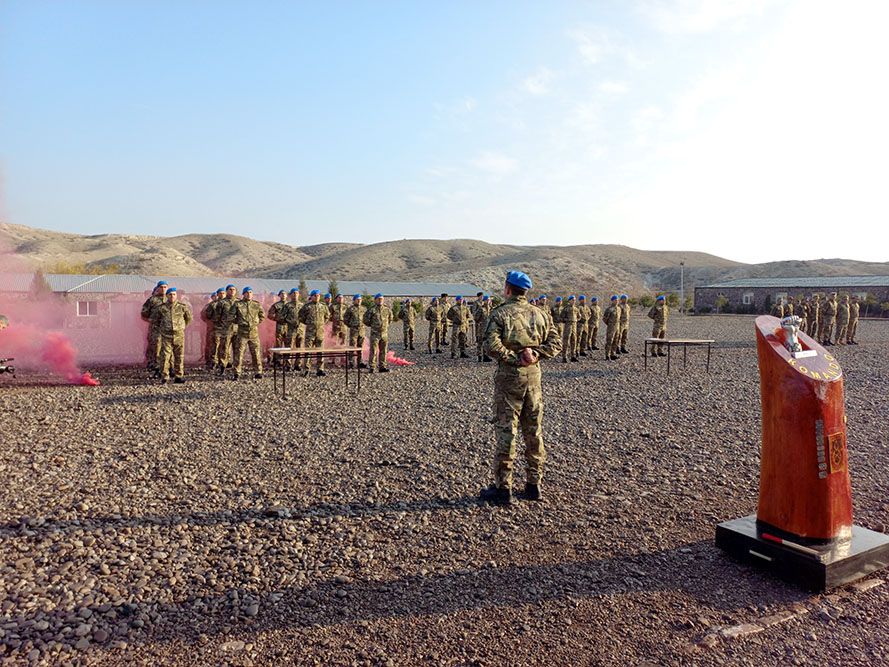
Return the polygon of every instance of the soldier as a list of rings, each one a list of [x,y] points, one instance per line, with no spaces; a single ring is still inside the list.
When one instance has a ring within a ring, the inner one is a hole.
[[[441,309],[438,303],[438,299],[433,297],[423,316],[429,324],[427,340],[427,353],[431,354],[441,354],[440,344],[441,324]]]
[[[536,302],[535,306],[537,307],[543,312],[547,319],[548,325],[549,326],[555,327],[550,306],[548,304],[548,298],[546,294],[542,294],[535,300]]]
[[[233,344],[234,370],[233,380],[238,380],[241,373],[244,354],[244,347],[248,346],[252,359],[255,379],[263,378],[263,370],[259,332],[259,325],[265,318],[265,314],[261,304],[253,300],[253,289],[248,286],[242,289],[242,298],[232,304],[229,317],[233,324],[237,329],[237,335]]]
[[[323,297],[323,301],[326,306],[327,306],[329,312],[332,305],[332,297],[331,293],[325,293]]]
[[[804,297],[800,297],[799,301],[795,308],[795,312],[800,319],[799,329],[803,332],[807,331],[809,309]]]
[[[586,296],[582,294],[577,297],[577,303],[576,307],[578,315],[577,330],[577,342],[578,356],[587,356],[589,329],[589,322],[590,310],[586,300]]]
[[[666,329],[669,313],[669,309],[664,295],[659,295],[656,299],[655,303],[650,309],[648,313],[648,317],[653,320],[652,338],[662,339],[666,338]],[[662,344],[652,345],[651,356],[666,356]]]
[[[447,311],[446,320],[452,324],[451,343],[451,358],[455,359],[457,352],[458,347],[460,358],[468,358],[469,354],[466,354],[466,346],[469,323],[472,318],[468,307],[464,304],[462,296],[458,295],[455,299],[456,303]]]
[[[364,327],[363,320],[366,309],[359,294],[355,294],[352,300],[352,304],[345,313],[344,322],[348,328],[349,334],[349,347],[363,348],[364,340]],[[367,368],[367,364],[359,357],[358,368]],[[353,363],[350,359],[348,367],[353,368]]]
[[[324,326],[329,318],[329,310],[326,304],[321,301],[320,291],[316,289],[309,292],[309,301],[299,309],[298,320],[305,328],[304,346],[308,349],[315,348],[322,348],[324,340]],[[321,377],[326,375],[324,359],[322,355],[316,355],[316,376]],[[303,370],[308,374],[309,361],[307,356],[303,363]]]
[[[590,299],[588,327],[589,327],[589,349],[595,351],[600,349],[597,345],[597,340],[599,329],[599,323],[602,316],[601,308],[598,303],[598,297],[594,296]]]
[[[850,313],[846,343],[850,345],[858,345],[857,341],[854,340],[857,332],[857,328],[860,312],[859,296],[853,296],[852,301],[849,307]]]
[[[159,378],[159,368],[158,368],[160,348],[160,337],[156,327],[151,324],[154,310],[164,302],[167,285],[166,281],[161,280],[156,285],[151,295],[143,304],[141,310],[141,318],[149,324],[147,337],[146,358],[146,366],[149,371],[154,371],[155,376]]]
[[[439,300],[439,307],[441,311],[440,326],[440,343],[442,347],[449,345],[448,338],[448,322],[447,317],[450,307],[447,293],[441,293]]]
[[[784,311],[783,300],[779,299],[774,303],[771,309],[771,315],[781,319],[784,317]]]
[[[561,316],[563,305],[563,300],[561,296],[556,296],[550,311],[552,321],[558,332],[561,342],[563,339],[564,325],[562,321]]]
[[[631,307],[628,301],[628,295],[623,294],[620,296],[619,311],[619,344],[618,351],[622,354],[628,354],[629,350],[627,349],[628,335],[630,321]]]
[[[278,299],[269,307],[267,315],[269,319],[275,323],[275,347],[285,347],[287,343],[288,326],[286,321],[287,297],[286,293],[283,289],[278,292]]]
[[[235,286],[231,284],[226,286],[223,298],[218,299],[213,313],[214,331],[214,348],[215,352],[214,365],[218,375],[223,375],[226,368],[230,367],[232,358],[229,354],[234,342],[236,328],[232,325],[231,310],[235,301]]]
[[[158,370],[162,383],[168,383],[172,369],[174,376],[174,383],[180,384],[185,382],[184,375],[184,360],[183,353],[185,329],[192,321],[192,313],[186,304],[178,301],[178,295],[176,287],[171,287],[165,291],[165,300],[152,310],[152,324],[159,334],[160,350]]]
[[[616,295],[612,295],[611,300],[611,305],[606,308],[603,314],[603,321],[606,325],[606,336],[605,358],[608,360],[614,360],[618,359],[618,351],[620,331],[620,306],[618,302],[619,297]]]
[[[215,339],[213,321],[213,312],[217,301],[225,291],[221,289],[209,295],[209,300],[202,309],[200,316],[202,320],[206,323],[205,338],[204,360],[207,370],[212,369],[215,352]]]
[[[492,305],[488,295],[483,295],[480,301],[475,304],[473,316],[475,322],[476,340],[476,345],[478,362],[491,362],[492,360],[484,351],[483,347],[484,339],[484,333],[487,321],[492,309]]]
[[[529,500],[541,500],[540,489],[546,455],[542,434],[543,401],[542,396],[540,358],[553,358],[559,352],[560,342],[557,331],[539,309],[528,304],[526,295],[532,284],[528,276],[520,271],[510,271],[507,275],[504,288],[505,302],[492,310],[486,326],[484,351],[499,362],[494,381],[494,423],[496,442],[494,462],[494,483],[480,492],[480,499],[497,504],[510,504],[512,496],[513,468],[516,450],[517,428],[519,426],[525,443],[526,481],[523,497]]]
[[[578,362],[577,351],[577,320],[578,318],[574,295],[569,295],[567,302],[562,305],[560,314],[562,326],[562,362],[567,363],[569,357],[571,362]]]
[[[331,333],[335,340],[340,345],[345,345],[347,329],[344,320],[348,308],[344,302],[344,298],[342,294],[336,294],[333,305],[329,307],[331,324]]]
[[[789,296],[784,308],[784,317],[794,316],[795,312],[795,305],[794,298],[791,296]]]
[[[416,313],[410,298],[406,298],[403,302],[400,310],[398,319],[402,320],[404,350],[414,350],[414,338],[416,317]]]
[[[838,309],[837,298],[837,292],[832,292],[827,302],[824,304],[822,313],[823,325],[822,344],[828,346],[832,345],[831,339],[833,334],[833,330],[836,323]]]
[[[364,324],[370,328],[370,365],[368,372],[373,373],[375,367],[382,373],[389,373],[387,357],[388,349],[388,332],[392,317],[391,309],[385,304],[383,295],[379,293],[374,296],[374,306],[368,309],[363,318]]]
[[[820,294],[815,294],[812,299],[809,322],[809,335],[820,342],[822,329]]]
[[[287,305],[284,312],[284,319],[287,326],[287,331],[286,346],[295,349],[303,347],[304,343],[305,326],[299,322],[299,312],[302,305],[300,301],[300,291],[296,288],[292,288],[288,293],[288,298]]]
[[[849,296],[844,294],[842,301],[839,305],[837,310],[836,327],[836,345],[842,345],[846,344],[850,314],[850,309]]]

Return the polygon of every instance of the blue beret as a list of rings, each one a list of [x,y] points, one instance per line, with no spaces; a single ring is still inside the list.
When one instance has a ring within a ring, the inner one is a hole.
[[[591,299],[591,301],[595,301],[596,302],[598,301],[598,297],[594,296],[592,296]]]
[[[506,281],[507,283],[516,287],[527,290],[532,287],[532,280],[523,272],[515,270],[507,272]]]
[[[228,284],[225,289],[227,289],[226,290],[235,288],[235,285],[233,284]]]
[[[216,294],[224,293],[225,291],[225,289],[223,288],[219,288],[218,290],[217,288]]]
[[[329,293],[325,293],[324,296],[324,298],[331,298],[331,294]]]
[[[314,289],[310,291],[309,296],[313,296],[318,295],[320,294],[320,290]]]
[[[292,294],[297,293],[300,291],[296,288],[292,288],[289,290],[289,294]]]
[[[612,301],[614,301],[619,299],[618,295],[612,295],[611,298]]]
[[[628,299],[628,295],[624,294],[623,294],[619,297],[622,299]]]
[[[432,297],[431,302],[432,303],[437,303],[438,300],[437,297]]]
[[[177,292],[177,288],[175,287],[170,287],[169,289],[168,287],[167,293],[173,292]]]
[[[555,301],[558,302],[560,302],[564,299],[560,296],[556,296],[558,297],[555,297]]]
[[[278,295],[281,295],[286,293],[285,290],[282,289],[278,291]]]
[[[484,295],[483,297],[483,301],[489,301],[490,297],[488,295]]]
[[[244,294],[248,292],[253,292],[252,287],[248,286],[245,286],[242,290],[242,294]]]
[[[547,299],[547,295],[545,294],[543,294],[539,296],[538,299]]]
[[[660,301],[664,301],[665,300],[665,296],[663,295],[659,295],[656,300]]]
[[[575,295],[569,295],[568,299],[569,301],[574,300],[575,300]]]
[[[357,300],[361,298],[362,297],[358,294],[356,294],[352,296],[353,300]]]
[[[374,295],[374,299],[383,297],[383,295],[382,293],[378,293]]]
[[[167,286],[168,283],[166,281],[162,280],[157,282],[155,289],[162,286]]]
[[[456,301],[462,301],[463,297],[461,295],[457,295],[455,298]]]
[[[578,298],[580,300],[586,300],[586,299],[585,295],[580,294]]]

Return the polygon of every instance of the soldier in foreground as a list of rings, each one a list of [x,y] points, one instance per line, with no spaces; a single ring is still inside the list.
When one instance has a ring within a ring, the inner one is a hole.
[[[146,359],[146,366],[149,371],[154,371],[155,376],[159,376],[159,368],[160,340],[159,333],[155,325],[152,324],[154,310],[164,302],[167,285],[166,281],[161,280],[156,285],[151,295],[143,304],[141,310],[141,318],[149,324],[147,336]]]
[[[298,317],[300,323],[305,326],[304,345],[307,349],[323,347],[324,337],[324,326],[329,317],[329,310],[326,304],[320,301],[320,290],[312,290],[309,294],[309,302],[303,305],[300,309]],[[324,359],[321,355],[316,355],[316,376],[321,377],[326,375]],[[308,374],[309,361],[307,356],[303,362],[303,370]]]
[[[441,308],[436,297],[433,297],[423,316],[429,325],[427,340],[427,354],[441,354],[440,344],[441,322]]]
[[[344,298],[342,294],[337,294],[332,305],[329,307],[331,324],[331,334],[337,344],[344,345],[346,340],[346,336],[345,315],[348,309],[344,302]]]
[[[850,345],[858,345],[857,341],[855,341],[860,312],[860,305],[858,296],[853,296],[852,301],[849,307],[850,313],[848,329],[846,343]]]
[[[464,304],[462,296],[458,295],[455,300],[457,302],[448,310],[446,318],[452,324],[451,345],[451,355],[452,360],[456,357],[458,349],[460,358],[468,358],[466,351],[467,336],[471,317],[468,307]]]
[[[567,364],[569,357],[571,362],[578,362],[577,351],[577,321],[578,317],[574,295],[569,295],[567,302],[563,304],[560,314],[562,326],[562,362]]]
[[[589,314],[589,349],[595,351],[600,349],[597,345],[597,341],[599,330],[599,325],[602,315],[602,310],[598,303],[598,297],[594,296],[590,298]]]
[[[628,295],[622,294],[620,297],[618,315],[619,313],[618,352],[622,354],[628,354],[629,351],[627,347],[629,327],[630,323],[631,307],[628,301]]]
[[[666,327],[669,314],[669,310],[664,295],[659,295],[656,299],[655,303],[650,309],[648,313],[648,317],[653,320],[653,325],[651,337],[661,339],[666,338]],[[652,347],[651,352],[651,356],[666,356],[662,343]]]
[[[217,300],[213,315],[214,319],[214,342],[215,356],[214,363],[217,374],[223,375],[226,368],[230,366],[232,357],[229,351],[234,343],[236,329],[231,318],[231,309],[235,301],[235,286],[230,284],[225,287],[225,294],[223,298]]]
[[[404,350],[414,350],[414,340],[416,316],[416,312],[410,298],[406,298],[403,302],[398,317],[402,322]]]
[[[496,443],[494,462],[494,483],[480,493],[480,499],[497,504],[510,504],[512,496],[513,472],[516,450],[517,430],[520,426],[525,443],[526,479],[524,498],[531,500],[541,500],[540,489],[546,455],[542,434],[543,406],[540,359],[554,357],[560,351],[560,341],[556,329],[538,309],[528,303],[526,295],[532,284],[530,277],[519,271],[511,271],[507,274],[504,289],[505,302],[491,311],[485,331],[484,351],[499,362],[494,381],[494,423]]]
[[[189,308],[183,303],[178,301],[178,293],[174,286],[166,290],[165,300],[152,311],[152,323],[158,331],[160,344],[159,370],[161,382],[165,383],[169,382],[171,370],[174,376],[173,382],[179,384],[184,383],[184,346],[185,328],[192,322],[192,314]]]
[[[364,343],[364,327],[363,320],[366,309],[362,303],[360,294],[355,294],[352,300],[352,304],[345,313],[344,322],[348,328],[349,334],[349,347],[355,347],[362,348]],[[367,364],[359,359],[358,368],[367,368]],[[349,360],[349,368],[353,367],[354,362]]]
[[[285,345],[291,349],[295,349],[303,347],[304,343],[305,326],[299,322],[299,312],[302,305],[299,298],[301,294],[297,288],[292,288],[288,293],[288,298],[287,305],[284,311],[284,319],[287,326],[287,335]],[[294,366],[294,360],[290,358],[289,367],[292,370]]]
[[[620,330],[619,326],[620,314],[620,309],[617,295],[612,295],[611,299],[611,303],[605,310],[603,314],[603,321],[606,325],[606,331],[605,356],[606,360],[614,360],[618,359],[618,351]]]
[[[388,333],[392,318],[391,309],[385,304],[383,295],[379,293],[374,296],[374,306],[368,309],[363,318],[364,324],[370,328],[370,355],[368,372],[373,373],[375,367],[382,373],[389,373],[387,357],[388,351]]]
[[[489,362],[493,360],[488,355],[484,353],[483,345],[484,341],[484,333],[488,318],[492,310],[492,305],[488,295],[483,295],[480,300],[474,304],[474,312],[472,313],[475,324],[477,357],[479,362]]]
[[[287,308],[286,293],[283,289],[278,292],[278,299],[269,307],[267,315],[269,319],[275,323],[275,347],[284,347],[287,343],[287,338],[288,326],[286,320],[286,312]]]
[[[238,381],[242,370],[244,351],[244,346],[248,347],[251,355],[255,379],[263,378],[263,370],[259,332],[259,324],[266,318],[262,305],[253,299],[253,289],[248,286],[242,289],[242,298],[234,303],[231,308],[229,317],[233,325],[238,330],[233,349],[234,372],[233,379]]]

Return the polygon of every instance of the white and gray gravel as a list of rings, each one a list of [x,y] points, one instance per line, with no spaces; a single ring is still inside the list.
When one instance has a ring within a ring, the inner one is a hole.
[[[104,383],[98,388],[53,386],[34,376],[0,380],[0,662],[12,664],[316,664],[322,665],[682,664],[885,664],[889,659],[889,571],[820,596],[807,593],[729,559],[712,544],[717,522],[755,512],[758,479],[759,389],[752,318],[740,315],[672,319],[670,335],[716,338],[710,375],[704,372],[703,350],[690,350],[687,369],[679,361],[667,377],[663,358],[644,371],[641,347],[650,325],[637,314],[632,324],[632,355],[607,363],[597,354],[578,364],[545,364],[545,432],[549,453],[543,503],[516,502],[507,509],[478,504],[475,494],[489,481],[493,442],[489,419],[494,365],[408,352],[417,365],[363,378],[361,394],[344,390],[342,376],[294,378],[286,401],[272,393],[272,379],[223,381],[195,369],[184,386],[151,384],[138,369],[94,369]],[[889,410],[889,321],[862,322],[859,347],[833,348],[845,371],[849,444],[856,523],[885,533],[889,520],[887,414]]]

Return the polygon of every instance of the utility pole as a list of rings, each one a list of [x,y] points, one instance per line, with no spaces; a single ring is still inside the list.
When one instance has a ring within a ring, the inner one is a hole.
[[[685,313],[684,281],[684,259],[680,261],[680,313]]]

